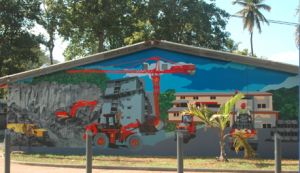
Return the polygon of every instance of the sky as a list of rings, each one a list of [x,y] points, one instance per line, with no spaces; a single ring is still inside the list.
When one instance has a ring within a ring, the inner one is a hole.
[[[258,30],[255,26],[253,36],[253,48],[254,52],[258,57],[262,56],[267,58],[269,60],[281,62],[290,64],[299,65],[299,50],[296,48],[294,34],[296,27],[294,26],[270,23],[270,25],[264,24],[261,25],[262,32],[258,34]],[[263,2],[271,7],[271,13],[261,9],[261,13],[265,16],[266,19],[271,20],[284,21],[289,22],[298,23],[298,16],[294,17],[296,8],[299,4],[299,0],[288,0],[284,2],[276,0],[266,0]],[[231,17],[228,21],[228,23],[225,30],[231,33],[230,38],[237,42],[241,42],[238,50],[242,50],[246,48],[250,51],[250,36],[247,30],[242,30],[243,23],[241,18]],[[207,3],[216,3],[216,6],[226,11],[230,14],[233,14],[242,9],[242,6],[236,5],[231,4],[232,0],[216,0],[212,2],[210,0],[206,0]],[[64,50],[67,46],[69,42],[63,42],[61,38],[57,38],[55,41],[55,45],[53,53],[54,59],[60,62],[64,62],[64,57],[62,54]],[[45,35],[47,35],[45,31],[41,26],[37,26],[34,30]]]

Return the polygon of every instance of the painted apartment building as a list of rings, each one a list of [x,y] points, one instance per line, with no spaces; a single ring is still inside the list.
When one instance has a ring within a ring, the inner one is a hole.
[[[173,102],[173,107],[168,110],[169,122],[176,122],[181,121],[181,118],[184,110],[188,110],[187,103],[195,104],[200,107],[200,104],[204,104],[208,106],[212,111],[217,112],[220,107],[220,105],[231,99],[235,94],[235,92],[179,92],[175,94],[176,98]],[[255,128],[270,128],[276,125],[276,120],[278,120],[278,115],[279,111],[274,111],[273,106],[272,99],[273,95],[272,93],[256,91],[257,92],[251,91],[243,93],[246,96],[254,96],[254,107],[252,99],[242,99],[237,102],[235,108],[235,112],[242,108],[239,106],[243,103],[246,103],[246,107],[252,115],[254,110],[254,124]],[[195,122],[202,122],[198,117],[194,117]]]
[[[124,78],[115,80],[107,81],[107,87],[104,96],[103,95],[104,101],[101,118],[103,114],[118,113],[120,110],[122,113],[121,120],[124,125],[129,124],[137,119],[141,122],[145,122],[145,118],[149,118],[152,112],[152,107],[149,101],[150,99],[147,97],[152,95],[150,94],[146,94],[144,81],[139,79],[138,77],[132,77],[128,78]],[[105,124],[105,119],[101,119],[100,122]]]

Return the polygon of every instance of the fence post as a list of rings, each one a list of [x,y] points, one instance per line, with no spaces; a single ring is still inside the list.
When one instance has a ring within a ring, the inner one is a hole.
[[[275,140],[274,138],[275,142],[275,152],[274,150],[275,158],[275,173],[281,173],[281,141],[282,137],[277,133],[275,133],[274,136]]]
[[[177,173],[183,173],[183,136],[181,132],[177,132],[177,166],[178,164],[177,169]]]
[[[92,133],[89,129],[86,133],[87,134],[86,143],[86,173],[92,173]]]
[[[10,149],[11,151],[10,147],[11,135],[11,131],[8,129],[6,129],[5,132],[5,163],[4,172],[6,173],[10,173]]]

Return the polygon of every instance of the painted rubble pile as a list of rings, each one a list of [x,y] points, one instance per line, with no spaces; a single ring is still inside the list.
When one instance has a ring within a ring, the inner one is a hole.
[[[101,97],[104,91],[99,87],[93,84],[87,82],[83,82],[79,84],[72,84],[60,85],[54,82],[51,83],[47,82],[40,82],[36,84],[23,83],[11,85],[8,89],[9,94],[8,101],[8,116],[7,124],[33,124],[40,125],[40,131],[48,131],[41,135],[36,134],[32,134],[38,138],[46,139],[47,134],[52,142],[46,144],[50,145],[58,147],[85,147],[85,141],[81,139],[85,132],[85,126],[91,123],[97,122],[102,108],[103,102]],[[97,103],[92,110],[87,106],[79,107],[74,115],[82,120],[69,123],[63,122],[59,122],[55,114],[59,111],[70,112],[73,106],[77,102],[84,100],[97,100]],[[17,133],[12,135],[12,145],[19,145],[21,140],[23,145],[28,145],[28,140],[30,136],[23,133]],[[45,145],[43,142],[32,140],[32,146],[41,146]]]

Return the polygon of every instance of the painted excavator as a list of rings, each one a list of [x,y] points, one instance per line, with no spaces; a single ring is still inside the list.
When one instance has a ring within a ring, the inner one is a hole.
[[[78,122],[82,120],[79,118],[78,117],[78,108],[83,107],[90,106],[91,104],[90,111],[94,111],[93,110],[98,101],[97,100],[91,101],[85,100],[81,100],[83,101],[79,101],[73,105],[69,113],[64,111],[57,111],[56,116],[56,121],[60,123],[64,123],[68,124]]]

